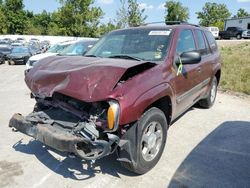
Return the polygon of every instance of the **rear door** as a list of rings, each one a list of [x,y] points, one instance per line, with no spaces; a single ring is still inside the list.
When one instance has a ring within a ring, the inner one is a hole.
[[[236,36],[237,28],[236,27],[232,27],[230,30],[229,37],[228,35],[229,38],[234,37]]]
[[[196,101],[202,96],[205,94],[208,88],[207,87],[211,80],[211,76],[213,72],[212,62],[213,60],[212,49],[209,48],[209,45],[206,39],[205,34],[203,31],[204,30],[196,29],[195,30],[195,37],[197,48],[197,49],[201,55],[201,61],[199,64],[199,73],[200,83],[197,85],[199,86],[198,89],[197,98],[194,100]],[[213,39],[214,41],[214,37],[211,32],[206,31],[206,32],[209,36],[209,41]]]

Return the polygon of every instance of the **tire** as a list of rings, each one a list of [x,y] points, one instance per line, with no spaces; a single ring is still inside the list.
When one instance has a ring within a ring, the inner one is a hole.
[[[11,65],[15,65],[15,62],[13,61],[8,61],[8,64]]]
[[[238,33],[236,37],[238,41],[239,40],[241,39],[241,35],[239,34]]]
[[[208,97],[199,101],[199,103],[198,103],[200,107],[205,108],[207,109],[212,107],[214,105],[217,94],[217,90],[218,82],[216,77],[214,77],[212,81],[212,83],[209,93]]]
[[[164,114],[160,109],[154,107],[151,108],[143,114],[136,124],[137,124],[136,139],[134,138],[127,138],[132,140],[136,140],[137,143],[132,143],[136,148],[132,151],[136,152],[132,154],[136,158],[135,162],[131,163],[125,162],[121,162],[124,167],[133,172],[137,174],[144,174],[150,170],[156,165],[160,158],[164,149],[166,141],[167,133],[168,126],[166,118]]]
[[[46,106],[41,103],[37,102],[34,107],[33,110],[33,112],[37,112],[48,109],[48,106]]]

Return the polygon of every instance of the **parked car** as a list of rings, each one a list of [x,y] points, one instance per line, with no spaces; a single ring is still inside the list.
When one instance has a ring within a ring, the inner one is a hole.
[[[2,40],[8,43],[8,45],[11,45],[12,41],[12,39],[10,38],[5,38]]]
[[[43,53],[45,53],[50,47],[50,41],[46,40],[44,41],[42,41],[41,44],[41,48]]]
[[[0,53],[3,54],[3,58],[6,60],[7,60],[7,56],[10,54],[12,49],[11,46],[5,45],[4,46],[0,46]]]
[[[10,44],[8,42],[4,40],[0,40],[0,46],[8,46]]]
[[[216,40],[217,39],[219,38],[219,28],[217,27],[207,27],[208,30],[212,33]]]
[[[36,38],[32,38],[31,37],[30,42],[33,42],[40,43],[40,40]]]
[[[20,41],[14,41],[11,45],[12,48],[16,47],[20,47],[25,45],[24,44],[19,42]]]
[[[46,53],[34,55],[35,56],[30,57],[26,64],[26,70],[31,69],[38,61],[42,59],[50,56],[54,56],[61,52],[64,49],[70,45],[75,43],[77,41],[68,41],[64,42],[56,44],[49,49]]]
[[[69,46],[60,52],[58,55],[71,56],[82,56],[96,43],[98,39],[92,39],[90,40],[84,40],[77,42],[76,43]]]
[[[4,64],[5,62],[4,54],[0,52],[0,64]]]
[[[17,38],[16,41],[18,43],[22,43],[20,44],[25,45],[26,41],[26,39],[21,37]]]
[[[25,65],[28,60],[32,55],[32,54],[31,50],[27,47],[21,46],[23,47],[14,47],[11,52],[8,56],[8,64],[10,65],[19,64],[23,64]]]
[[[9,126],[40,141],[49,146],[61,151],[74,153],[84,160],[95,160],[116,152],[119,160],[124,166],[135,173],[142,174],[147,172],[154,167],[160,158],[166,143],[167,131],[172,122],[182,115],[190,107],[197,103],[204,108],[210,108],[214,104],[221,72],[220,56],[215,39],[211,33],[203,28],[183,23],[179,25],[163,26],[144,26],[113,31],[101,39],[88,51],[84,57],[74,56],[54,56],[40,60],[34,68],[28,71],[25,78],[26,83],[37,102],[33,112],[25,117],[19,114],[15,114],[10,121]]]
[[[30,49],[32,53],[32,55],[41,54],[42,50],[41,52],[40,45],[35,43],[32,43],[27,46],[30,48]]]
[[[242,38],[247,39],[249,39],[250,37],[250,30],[245,30],[244,32],[243,30],[242,37]]]
[[[224,31],[220,31],[219,34],[219,39],[229,39],[233,37],[239,39],[240,39],[242,38],[242,34],[244,30],[242,28],[238,27],[229,27]]]

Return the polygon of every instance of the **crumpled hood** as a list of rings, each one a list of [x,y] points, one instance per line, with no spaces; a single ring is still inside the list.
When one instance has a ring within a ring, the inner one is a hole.
[[[84,101],[88,102],[92,102],[107,99],[118,82],[127,69],[139,65],[146,63],[141,61],[128,60],[105,58],[80,57],[53,56],[41,60],[36,66],[27,73],[25,79],[27,85],[34,94],[41,97],[51,97],[53,93],[58,92],[71,97]]]

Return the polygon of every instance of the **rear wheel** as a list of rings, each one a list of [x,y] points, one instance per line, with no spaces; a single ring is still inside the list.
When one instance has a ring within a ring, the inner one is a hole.
[[[235,37],[239,40],[241,39],[241,35],[239,34]]]
[[[11,60],[7,62],[9,63],[7,64],[11,65],[15,65],[15,62]]]
[[[212,85],[210,90],[209,93],[208,97],[199,101],[199,106],[203,107],[204,108],[211,108],[213,105],[215,101],[217,94],[217,88],[218,84],[217,79],[215,76],[212,81]]]
[[[140,119],[137,123],[137,134],[136,132],[137,139],[131,138],[131,140],[137,140],[137,143],[132,143],[136,146],[135,153],[131,154],[136,158],[133,163],[121,162],[123,166],[129,170],[134,172],[138,174],[144,174],[150,170],[156,165],[160,158],[164,149],[165,145],[168,125],[167,124],[166,118],[164,114],[160,109],[153,107],[144,113]]]

